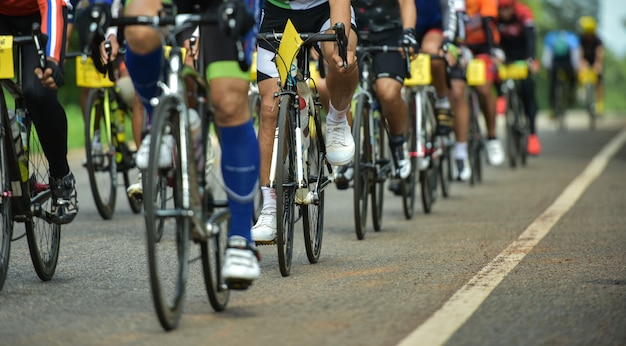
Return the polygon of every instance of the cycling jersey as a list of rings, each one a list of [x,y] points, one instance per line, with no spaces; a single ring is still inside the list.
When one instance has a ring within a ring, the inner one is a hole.
[[[552,31],[547,34],[544,39],[544,46],[542,60],[543,65],[548,69],[552,68],[553,63],[566,64],[570,66],[574,69],[578,69],[580,58],[579,50],[580,48],[580,42],[577,35],[568,31],[563,30],[559,31]]]
[[[529,7],[517,1],[514,5],[514,15],[510,20],[506,21],[499,19],[498,24],[498,28],[500,35],[500,46],[506,54],[507,60],[511,61],[516,60],[523,60],[535,57],[535,34],[534,19],[532,11]]]
[[[351,3],[357,15],[357,28],[361,31],[380,32],[400,27],[402,26],[399,1],[377,0],[353,0]]]
[[[602,40],[595,34],[584,34],[580,36],[581,46],[583,50],[583,57],[589,65],[593,65],[596,60],[596,52],[598,47],[602,46]]]
[[[497,19],[498,13],[497,0],[466,0],[466,12],[467,16],[466,31],[466,43],[469,45],[485,45],[489,44],[489,38],[484,25],[484,20],[488,18]],[[500,38],[495,26],[490,22],[490,31],[493,36],[493,44],[499,44]]]
[[[46,51],[47,55],[54,58],[59,62],[63,51],[65,24],[66,1],[62,0],[4,0],[0,2],[0,14],[12,17],[22,17],[34,15],[38,13],[41,17],[41,32],[49,36],[46,46]],[[20,33],[24,35],[29,33]]]
[[[296,10],[301,10],[310,9],[320,5],[329,1],[327,0],[265,0],[268,2],[280,8]]]
[[[450,39],[454,37],[456,30],[456,13],[453,9],[455,5],[453,0],[440,0],[436,1],[430,0],[415,0],[416,9],[417,13],[416,32],[420,33],[424,33],[434,28],[442,29],[444,36]]]

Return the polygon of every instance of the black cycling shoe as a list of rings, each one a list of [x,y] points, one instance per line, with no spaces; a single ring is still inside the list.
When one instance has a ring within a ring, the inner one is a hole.
[[[77,192],[75,186],[75,179],[72,173],[70,172],[62,178],[49,177],[49,183],[52,194],[52,222],[59,224],[65,224],[69,223],[74,219],[78,212]]]
[[[342,190],[348,189],[350,181],[352,180],[354,172],[352,163],[339,167],[337,174],[335,178],[335,182],[337,189]]]
[[[391,179],[389,182],[388,186],[388,190],[394,193],[395,196],[400,196],[402,195],[402,191],[399,179]]]
[[[436,115],[437,123],[436,135],[443,136],[449,135],[452,132],[454,124],[454,117],[452,112],[450,108],[437,108],[435,111]]]

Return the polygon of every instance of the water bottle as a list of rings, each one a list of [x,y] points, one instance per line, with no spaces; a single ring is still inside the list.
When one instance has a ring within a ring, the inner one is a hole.
[[[21,178],[23,182],[28,181],[28,171],[25,157],[25,153],[27,146],[27,131],[22,119],[23,119],[23,114],[19,114],[11,111],[9,111],[9,118],[11,127],[12,137],[15,149],[15,152],[20,170]]]
[[[188,111],[189,121],[189,125],[191,138],[193,145],[193,153],[196,163],[196,167],[198,172],[203,172],[204,169],[203,154],[202,136],[201,125],[202,121],[197,111],[193,108],[189,108]]]

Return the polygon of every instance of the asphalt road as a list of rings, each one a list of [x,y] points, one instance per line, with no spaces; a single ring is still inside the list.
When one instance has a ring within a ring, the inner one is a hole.
[[[279,274],[275,246],[262,246],[262,276],[247,291],[233,292],[226,311],[214,313],[204,292],[200,263],[194,262],[190,267],[187,300],[179,329],[165,333],[158,323],[150,296],[143,217],[131,213],[120,188],[115,217],[103,222],[94,207],[84,169],[80,165],[82,153],[72,153],[72,168],[78,180],[80,212],[73,223],[63,228],[60,258],[54,279],[46,283],[40,282],[32,268],[25,239],[13,242],[9,273],[0,296],[0,345],[200,345],[436,345],[626,345],[626,147],[618,141],[614,154],[600,151],[626,127],[626,117],[603,118],[595,132],[586,129],[584,119],[573,117],[567,131],[559,132],[545,118],[540,119],[541,156],[530,159],[528,166],[513,170],[506,166],[485,168],[481,185],[453,184],[450,198],[439,198],[428,216],[419,209],[412,220],[404,220],[399,199],[386,193],[382,232],[374,232],[370,224],[365,240],[356,240],[353,224],[352,190],[328,189],[323,249],[319,264],[308,264],[301,239],[298,235],[291,276],[284,278]],[[23,225],[17,224],[15,234],[22,233]]]

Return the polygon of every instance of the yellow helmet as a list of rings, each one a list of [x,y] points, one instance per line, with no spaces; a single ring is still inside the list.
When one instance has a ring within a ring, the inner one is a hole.
[[[582,16],[579,21],[579,25],[583,33],[595,33],[596,27],[596,22],[594,18],[590,16]]]

